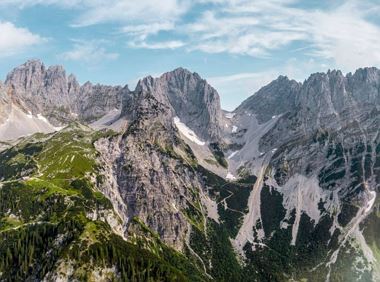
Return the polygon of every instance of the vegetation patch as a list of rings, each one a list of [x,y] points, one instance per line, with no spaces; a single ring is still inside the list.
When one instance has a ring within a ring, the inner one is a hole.
[[[228,168],[228,163],[225,158],[223,151],[219,143],[211,143],[209,146],[211,151],[213,154],[216,160],[222,167],[227,168]]]

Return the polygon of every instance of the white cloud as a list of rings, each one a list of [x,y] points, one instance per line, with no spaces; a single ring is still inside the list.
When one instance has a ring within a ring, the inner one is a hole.
[[[83,1],[87,9],[77,20],[75,24],[77,26],[85,26],[108,22],[117,22],[126,23],[134,25],[137,23],[143,24],[162,23],[170,20],[174,21],[177,19],[187,11],[189,7],[189,1],[185,0],[162,0],[158,2],[149,0],[115,0],[103,1],[97,0],[99,1]]]
[[[369,66],[380,65],[380,26],[370,22],[366,17],[373,7],[367,10],[355,2],[349,2],[334,11],[325,13],[318,11],[313,13],[313,15],[310,19],[310,35],[312,39],[310,43],[315,46],[310,55],[332,60],[335,64],[346,71],[354,69],[363,66]]]
[[[334,66],[347,70],[367,65],[380,66],[380,24],[369,19],[377,17],[380,7],[378,0],[355,0],[323,1],[319,4],[314,4],[314,8],[307,7],[306,1],[297,0],[162,0],[160,2],[148,0],[0,0],[0,5],[13,5],[21,8],[32,5],[53,5],[73,9],[78,16],[72,24],[77,27],[108,23],[116,24],[115,30],[123,33],[131,48],[172,49],[184,47],[189,51],[198,50],[209,53],[224,53],[269,58],[277,52],[289,51],[294,46],[298,55],[323,60]],[[165,41],[159,35],[165,31]]]
[[[13,55],[17,53],[21,52],[25,50],[29,47],[45,42],[47,40],[39,35],[33,33],[26,28],[16,27],[13,23],[9,22],[0,22],[0,56],[3,57]]]
[[[137,38],[141,40],[145,40],[148,36],[157,34],[158,33],[162,31],[170,31],[174,29],[175,29],[175,25],[173,22],[167,21],[169,22],[160,22],[149,24],[144,24],[130,25],[124,26],[121,30],[121,32],[126,34]]]
[[[287,7],[286,5],[295,1],[261,0],[256,1],[238,0],[220,0],[215,8],[206,12],[194,22],[184,26],[186,31],[191,37],[193,44],[192,49],[197,49],[205,52],[214,53],[226,52],[236,54],[245,54],[255,56],[267,56],[271,50],[277,49],[297,40],[303,40],[306,38],[305,34],[288,26],[283,24],[294,21],[296,10]]]
[[[61,56],[64,60],[78,61],[93,65],[102,62],[106,60],[114,60],[120,57],[118,53],[109,52],[102,46],[103,42],[101,41],[90,41],[74,40],[73,49],[63,53]]]
[[[176,22],[181,20],[181,18],[191,7],[191,0],[161,0],[160,2],[148,0],[49,0],[0,0],[0,6],[15,6],[23,9],[30,6],[43,5],[55,5],[62,8],[67,8],[74,9],[77,15],[76,19],[72,22],[71,26],[76,28],[107,23],[112,23],[122,26],[117,30],[126,35],[126,39],[132,43],[128,44],[135,49],[138,45],[140,48],[159,49],[167,48],[172,49],[184,46],[179,40],[169,40],[165,42],[148,43],[147,38],[162,31],[173,31],[176,27]]]
[[[176,49],[184,46],[185,44],[184,42],[177,40],[173,40],[175,41],[164,41],[149,43],[145,41],[135,42],[131,42],[130,41],[129,46],[133,48],[154,49]]]
[[[62,7],[76,7],[84,3],[84,2],[88,2],[90,1],[82,0],[1,0],[0,2],[0,6],[6,6],[10,5],[15,6],[21,9],[31,6],[42,5],[58,5]]]
[[[171,21],[175,21],[191,7],[191,0],[162,0],[158,2],[149,0],[0,0],[0,6],[13,6],[22,9],[32,6],[41,5],[49,6],[54,5],[64,8],[76,9],[80,14],[72,25],[78,27],[111,22],[136,25],[137,24],[148,24],[161,23]]]
[[[380,6],[376,2],[353,0],[346,1],[341,5],[337,5],[318,10],[302,8],[296,5],[301,0],[259,0],[255,1],[245,0],[202,0],[202,2],[216,3],[212,10],[204,12],[201,17],[183,27],[190,38],[191,42],[187,44],[191,50],[199,50],[210,53],[222,53],[243,54],[258,57],[269,57],[276,51],[285,49],[288,53],[290,44],[295,43],[304,47],[297,50],[298,54],[321,59],[332,65],[348,71],[361,66],[380,65],[380,26],[369,20],[370,15],[376,16]]]

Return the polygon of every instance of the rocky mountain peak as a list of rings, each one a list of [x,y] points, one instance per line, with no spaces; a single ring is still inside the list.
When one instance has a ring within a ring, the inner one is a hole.
[[[147,76],[142,79],[139,80],[136,86],[135,91],[137,93],[151,92],[154,88],[154,86],[156,79],[151,76]]]
[[[219,96],[216,90],[197,74],[182,68],[178,68],[170,72],[165,73],[157,78],[149,76],[139,81],[133,93],[124,97],[122,114],[131,116],[132,109],[130,105],[135,105],[134,108],[146,104],[144,108],[148,108],[147,99],[150,99],[150,103],[154,102],[163,105],[162,109],[166,109],[166,118],[171,118],[177,116],[201,137],[208,140],[216,139],[220,138],[221,132],[222,114]]]
[[[166,92],[169,100],[177,116],[200,136],[205,139],[211,140],[220,138],[222,125],[222,114],[219,95],[216,90],[197,74],[182,68],[178,68],[171,72],[163,74],[159,79],[162,86],[162,91]]]
[[[379,104],[380,100],[379,90],[380,84],[380,71],[375,68],[358,69],[353,75],[349,74],[345,76],[338,70],[330,71],[326,73],[319,73],[311,75],[304,83],[298,96],[297,104],[306,111],[312,114],[321,121],[327,119],[322,124],[330,122],[328,117],[335,118],[339,117],[344,124],[353,119],[355,114],[360,115],[367,109]],[[345,118],[342,120],[343,115]]]
[[[245,112],[247,111],[255,114],[257,118],[260,123],[265,122],[269,120],[274,116],[285,113],[295,108],[295,102],[297,98],[297,95],[301,87],[301,84],[284,76],[279,76],[278,78],[267,85],[263,87],[257,92],[242,103],[236,110],[236,112]]]
[[[111,110],[121,108],[121,102],[122,88],[120,87],[93,85],[89,82],[81,86],[74,75],[67,76],[63,66],[50,66],[46,68],[44,64],[39,60],[30,60],[25,63],[17,67],[9,73],[5,82],[5,87],[12,90],[13,100],[27,112],[31,111],[34,115],[41,114],[45,117],[53,124],[59,126],[75,119],[84,120],[88,122],[99,118],[107,113]]]
[[[368,82],[379,82],[380,78],[380,70],[375,67],[368,67],[364,68],[360,68],[357,70],[355,72],[353,76],[354,77],[358,78],[356,79],[361,79]]]
[[[170,81],[173,83],[180,84],[184,84],[187,82],[185,81],[194,80],[199,80],[199,81],[203,80],[196,72],[192,72],[187,69],[180,67],[178,68],[177,68],[172,71],[164,73],[161,77],[165,80]]]
[[[262,88],[257,92],[242,103],[236,111],[241,112],[248,111],[256,115],[257,119],[262,123],[271,119],[271,117],[291,111],[299,111],[302,118],[306,116],[305,120],[309,120],[316,126],[331,122],[331,119],[338,117],[342,112],[359,111],[355,107],[362,105],[372,106],[380,103],[380,97],[379,93],[380,83],[380,71],[376,68],[363,68],[358,70],[353,74],[350,73],[345,76],[340,70],[330,70],[325,73],[321,72],[312,74],[303,83],[299,83],[286,77],[282,76]]]
[[[6,85],[11,85],[14,87],[24,91],[31,90],[35,90],[41,86],[44,75],[46,70],[44,65],[41,61],[37,60],[30,60],[11,71],[8,75],[5,82]]]
[[[75,95],[79,92],[80,92],[80,85],[77,80],[75,76],[72,74],[70,74],[67,79],[68,83],[68,91],[70,96]]]

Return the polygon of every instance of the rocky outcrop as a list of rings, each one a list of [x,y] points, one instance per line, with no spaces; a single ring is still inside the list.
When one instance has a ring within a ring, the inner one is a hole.
[[[115,109],[121,109],[121,101],[123,96],[128,94],[129,92],[128,86],[123,87],[119,86],[107,86],[98,84],[94,85],[88,82],[80,88],[79,94],[75,95],[73,104],[74,112],[76,112],[84,122],[88,123],[96,120]]]
[[[5,122],[6,119],[9,112],[9,97],[7,94],[6,89],[3,83],[0,80],[0,124],[4,122]]]
[[[125,91],[129,91],[127,87],[123,88],[119,86],[114,87],[99,85],[92,85],[90,82],[80,86],[74,75],[67,76],[65,71],[62,66],[53,66],[46,68],[44,64],[38,60],[31,60],[16,68],[10,73],[9,73],[5,82],[5,87],[12,93],[13,99],[17,101],[26,111],[30,111],[34,115],[41,114],[49,120],[53,125],[61,125],[69,122],[73,120],[79,120],[87,123],[96,120],[115,108],[121,109],[121,97]]]
[[[285,76],[281,76],[266,86],[262,88],[256,93],[243,102],[235,111],[238,113],[250,112],[255,114],[259,122],[262,123],[266,122],[275,116],[294,110],[296,103],[297,96],[302,85],[294,80],[290,80]]]
[[[118,208],[126,209],[127,223],[127,232],[132,228],[131,221],[135,217],[141,220],[154,231],[158,233],[163,241],[169,245],[179,250],[183,249],[190,231],[190,219],[194,214],[194,206],[200,206],[200,191],[204,188],[201,180],[190,164],[194,161],[189,149],[179,137],[171,119],[173,115],[171,107],[167,106],[167,97],[159,92],[149,91],[153,78],[145,78],[137,87],[135,91],[127,96],[129,103],[126,103],[122,113],[128,116],[130,124],[127,130],[121,139],[114,139],[111,143],[100,140],[96,145],[104,162],[111,158],[103,157],[111,154],[115,147],[119,148],[117,157],[113,159],[112,172],[106,174],[116,176],[117,187],[112,186],[105,183],[103,190],[106,195],[118,195],[113,197],[118,199]],[[132,108],[127,105],[134,105]]]
[[[373,225],[377,225],[379,221],[375,215],[380,175],[379,149],[380,93],[380,71],[375,68],[358,69],[354,74],[343,75],[339,70],[313,74],[302,84],[293,83],[282,77],[262,89],[243,103],[237,110],[233,122],[241,131],[232,136],[232,140],[241,144],[242,148],[235,153],[230,163],[238,167],[237,171],[247,169],[264,178],[263,183],[255,188],[250,197],[250,210],[236,239],[237,249],[242,248],[250,263],[255,264],[255,257],[268,255],[266,251],[258,248],[260,244],[264,246],[285,245],[298,256],[286,255],[291,264],[299,265],[299,271],[305,273],[298,277],[317,281],[360,280],[377,281],[380,273],[377,269],[378,261],[376,257],[377,247],[380,243],[373,235],[374,230]],[[310,263],[296,263],[302,250],[310,251],[305,257]],[[262,133],[257,144],[254,137]],[[355,250],[355,256],[344,255]],[[275,248],[282,255],[286,254],[279,249]],[[310,273],[307,269],[314,269]]]
[[[172,116],[169,117],[177,116],[199,136],[206,140],[214,141],[220,139],[222,135],[222,130],[223,118],[220,103],[220,99],[217,91],[213,88],[203,79],[197,74],[181,68],[175,70],[164,74],[158,78],[147,77],[139,81],[134,93],[130,96],[124,96],[123,109],[122,114],[126,115],[130,115],[133,109],[136,100],[141,99],[147,93],[153,97],[160,103],[171,109],[167,112]]]
[[[375,68],[358,69],[354,74],[343,75],[339,70],[313,74],[302,84],[282,76],[257,92],[233,112],[224,117],[220,108],[218,93],[197,74],[180,68],[156,78],[150,76],[140,80],[133,92],[126,87],[115,87],[78,83],[73,75],[67,76],[61,67],[46,68],[39,61],[31,61],[13,71],[8,77],[4,86],[0,85],[0,117],[7,108],[1,105],[17,104],[17,110],[12,114],[22,117],[20,124],[27,120],[45,122],[43,117],[35,116],[40,113],[55,123],[78,119],[87,124],[117,107],[121,112],[122,130],[118,133],[108,131],[96,132],[96,166],[100,173],[92,180],[112,203],[123,223],[124,239],[129,240],[136,235],[145,236],[137,226],[157,234],[162,241],[196,260],[203,270],[212,274],[213,278],[228,281],[244,273],[237,281],[298,280],[323,281],[378,280],[378,251],[380,244],[377,234],[380,221],[376,211],[380,210],[377,198],[380,187],[380,141],[379,137],[380,105],[380,71]],[[203,160],[213,164],[219,158],[225,166],[225,173],[221,177],[200,166],[199,153],[191,149],[191,142],[202,148],[213,147],[215,159]],[[231,242],[244,261],[244,267],[239,264],[232,250]],[[225,274],[232,269],[232,277]]]

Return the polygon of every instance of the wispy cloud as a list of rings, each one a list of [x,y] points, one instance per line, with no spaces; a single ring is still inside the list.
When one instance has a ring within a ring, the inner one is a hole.
[[[373,20],[378,14],[380,8],[377,0],[341,0],[325,2],[311,7],[305,3],[309,1],[293,0],[164,0],[158,2],[148,0],[1,0],[0,5],[13,5],[21,8],[33,5],[55,5],[65,8],[75,9],[77,16],[71,26],[82,27],[107,23],[112,23],[118,36],[122,33],[130,48],[159,49],[168,49],[183,48],[190,52],[194,50],[209,53],[225,53],[264,58],[269,58],[277,52],[286,51],[294,47],[299,55],[324,60],[335,66],[345,69],[350,69],[365,65],[380,65],[380,23]]]
[[[373,23],[367,18],[374,12],[373,7],[364,1],[360,3],[355,1],[349,1],[344,5],[330,12],[315,11],[309,19],[309,33],[311,38],[310,44],[314,47],[309,55],[329,59],[334,61],[335,65],[347,70],[356,68],[360,66],[367,66],[380,65],[380,50],[378,46],[380,46],[380,26]]]
[[[96,40],[90,41],[74,40],[73,48],[72,49],[61,54],[60,56],[65,60],[77,61],[92,65],[102,62],[110,60],[114,60],[118,58],[120,54],[112,52],[108,52],[105,47],[102,46],[105,42]]]
[[[26,8],[31,6],[42,5],[57,5],[63,7],[70,7],[70,8],[74,7],[78,7],[83,4],[84,4],[91,1],[88,0],[1,0],[0,2],[0,6],[8,6],[10,5],[15,6],[21,9]]]
[[[32,33],[32,32],[25,28],[17,27],[13,23],[9,22],[0,22],[0,57],[10,56],[26,50],[29,47],[43,43],[47,41],[47,39],[40,36],[40,35]]]
[[[297,51],[303,55],[330,61],[334,65],[347,70],[365,65],[380,65],[380,25],[370,21],[370,16],[378,14],[379,6],[376,2],[353,0],[345,1],[340,5],[336,5],[322,9],[308,9],[299,5],[300,1],[296,0],[259,0],[255,1],[243,0],[205,0],[201,2],[212,2],[216,5],[193,22],[185,25],[184,29],[192,42],[187,44],[193,50],[199,50],[210,53],[226,53],[250,55],[256,57],[270,57],[274,51],[289,47],[294,42],[303,47]]]
[[[86,9],[78,18],[74,24],[76,26],[85,26],[108,22],[112,22],[127,23],[132,25],[145,24],[155,24],[170,21],[168,20],[174,21],[186,12],[190,6],[188,0],[163,0],[159,2],[148,0],[115,0],[103,1],[97,0],[99,1],[82,1],[86,8]]]
[[[145,40],[148,36],[157,34],[158,33],[162,31],[170,31],[176,28],[174,22],[167,21],[169,22],[159,22],[148,24],[128,25],[121,28],[121,32],[139,39],[140,40]]]
[[[129,46],[133,48],[155,49],[176,49],[184,46],[186,44],[183,42],[178,40],[174,40],[172,41],[163,41],[150,43],[145,41],[133,42],[133,41],[129,43]]]

